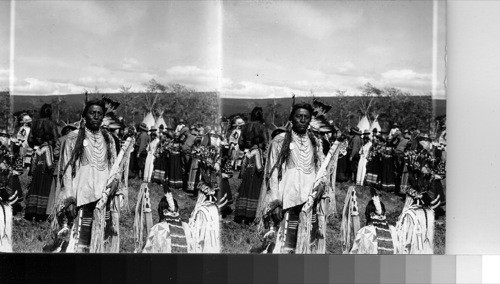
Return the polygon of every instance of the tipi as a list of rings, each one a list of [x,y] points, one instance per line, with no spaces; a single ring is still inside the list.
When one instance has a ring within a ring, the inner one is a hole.
[[[359,129],[359,130],[363,132],[363,131],[371,129],[370,128],[370,123],[367,116],[366,115],[358,122],[357,126]]]
[[[152,113],[150,111],[145,117],[142,122],[145,123],[148,128],[148,130],[152,128],[151,127],[155,126],[155,119]]]
[[[373,130],[373,129],[377,129],[379,133],[380,132],[381,132],[382,129],[378,121],[378,118],[375,118],[375,119],[372,123],[370,127],[370,132],[374,131]]]
[[[163,126],[165,130],[167,125],[163,117],[163,111],[162,111],[159,116],[157,120],[156,121],[155,125],[156,129],[159,129],[161,124],[162,126],[163,124]]]

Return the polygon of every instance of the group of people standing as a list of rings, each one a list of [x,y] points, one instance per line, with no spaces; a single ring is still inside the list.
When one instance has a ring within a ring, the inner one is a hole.
[[[388,192],[404,195],[412,182],[417,183],[416,179],[428,183],[432,191],[436,191],[444,202],[444,190],[443,181],[446,176],[446,133],[444,125],[440,136],[432,140],[428,134],[415,129],[409,130],[400,130],[396,122],[390,132],[379,131],[375,129],[371,131],[366,130],[362,132],[356,127],[351,128],[349,135],[339,134],[337,139],[340,143],[342,151],[339,156],[337,171],[337,182],[343,182],[350,181],[360,186],[367,185]]]
[[[204,126],[200,123],[195,123],[190,126],[186,125],[185,119],[180,119],[177,127],[173,128],[162,124],[157,128],[154,126],[149,128],[145,123],[141,123],[138,127],[139,132],[135,136],[137,137],[134,149],[134,155],[131,157],[130,166],[131,177],[137,177],[148,183],[151,182],[157,183],[163,186],[165,191],[175,189],[181,189],[195,198],[198,192],[196,187],[200,181],[202,173],[199,167],[206,164],[208,159],[214,160],[214,164],[220,167],[219,155],[222,142],[221,135],[209,126]],[[129,132],[134,133],[134,129],[130,127]]]
[[[250,122],[242,126],[237,124],[237,117],[233,126],[233,131],[228,133],[228,142],[237,133],[240,138],[229,147],[242,151],[243,155],[239,176],[241,180],[235,206],[234,221],[250,224],[255,221],[262,228],[268,229],[266,236],[272,235],[275,240],[271,248],[267,247],[268,252],[288,253],[311,252],[321,253],[325,251],[324,232],[327,217],[333,212],[335,182],[348,182],[355,186],[366,186],[372,189],[372,199],[366,213],[367,225],[377,224],[377,232],[389,232],[385,209],[377,191],[393,192],[414,201],[407,201],[409,208],[415,209],[417,205],[434,209],[445,203],[444,188],[446,153],[446,131],[434,140],[416,130],[400,130],[396,122],[390,131],[361,131],[356,127],[351,128],[349,133],[342,133],[324,125],[316,128],[311,121],[315,119],[315,110],[310,104],[294,104],[289,117],[289,125],[275,129],[271,134],[271,140],[267,137],[268,132],[262,121],[262,109],[256,107],[252,112]],[[321,189],[321,166],[336,172],[329,172],[330,179],[326,187]],[[356,238],[354,253],[377,253],[377,250],[368,252],[360,247],[360,242],[366,241],[362,234]],[[229,165],[235,165],[239,155],[228,155],[227,159],[234,159]],[[393,245],[392,253],[404,251],[400,246]],[[374,229],[366,229],[362,232],[375,232]],[[393,233],[394,240],[396,244],[396,233]]]
[[[200,123],[189,125],[181,118],[176,127],[164,125],[149,127],[145,124],[127,126],[107,109],[107,104],[101,99],[86,102],[80,123],[65,126],[59,133],[56,123],[51,119],[51,105],[44,105],[40,112],[40,119],[34,120],[23,114],[17,137],[12,139],[2,135],[2,163],[10,156],[12,172],[8,179],[17,203],[23,198],[18,176],[27,169],[32,178],[26,198],[25,219],[43,221],[51,215],[59,226],[71,231],[73,241],[67,251],[90,252],[96,208],[105,207],[104,239],[116,237],[118,220],[114,218],[121,196],[119,178],[112,178],[117,166],[125,164],[131,178],[139,178],[144,183],[154,182],[162,185],[165,195],[159,209],[160,219],[169,221],[170,231],[182,227],[176,202],[172,197],[172,190],[182,190],[195,198],[201,191],[206,198],[199,199],[195,211],[207,198],[213,202],[225,200],[224,204],[218,204],[218,211],[224,219],[233,212],[230,180],[235,174],[241,180],[235,200],[233,221],[237,223],[256,224],[266,240],[265,251],[276,253],[325,253],[327,219],[335,210],[335,182],[350,182],[354,185],[372,187],[372,199],[366,208],[367,228],[357,235],[353,247],[354,252],[361,252],[365,236],[380,233],[380,240],[389,237],[381,232],[394,231],[385,218],[385,208],[376,190],[400,193],[412,198],[404,208],[413,210],[415,204],[429,207],[445,200],[442,181],[445,177],[446,147],[445,133],[434,142],[417,130],[401,131],[396,123],[389,132],[360,130],[353,127],[347,135],[327,125],[318,123],[318,111],[308,103],[293,104],[287,125],[270,132],[264,122],[263,110],[259,107],[252,109],[248,123],[237,117],[229,128],[204,126]],[[133,143],[133,151],[124,154],[126,143]]]
[[[76,127],[72,125],[67,125],[59,132],[57,125],[52,119],[52,108],[50,104],[46,104],[41,107],[39,114],[39,119],[33,120],[28,114],[24,113],[20,116],[19,127],[15,135],[7,135],[3,134],[2,146],[8,154],[4,159],[8,156],[12,167],[12,173],[9,179],[11,188],[18,193],[18,197],[17,202],[13,204],[14,215],[22,211],[21,201],[25,199],[24,218],[28,220],[45,221],[52,212],[55,201],[56,188],[58,183],[57,176],[60,174],[58,166],[61,150],[61,143],[65,135]],[[24,198],[19,177],[25,172],[31,177],[26,196]]]

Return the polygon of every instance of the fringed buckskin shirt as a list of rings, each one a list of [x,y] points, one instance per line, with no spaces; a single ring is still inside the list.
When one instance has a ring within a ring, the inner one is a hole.
[[[282,179],[278,182],[278,169],[275,169],[271,175],[269,182],[270,192],[270,200],[281,200],[283,205],[283,210],[299,205],[303,204],[308,200],[308,196],[312,191],[316,175],[316,169],[314,161],[314,155],[313,146],[308,135],[301,136],[292,131],[292,140],[290,144],[290,150],[289,161],[282,164]],[[274,138],[271,142],[270,147],[269,163],[270,167],[274,167],[283,144],[286,133],[281,133]],[[318,155],[323,154],[318,151]]]
[[[100,131],[95,134],[85,128],[86,133],[86,137],[83,143],[84,150],[81,162],[76,161],[75,178],[72,177],[72,165],[69,165],[63,177],[64,186],[64,190],[62,191],[63,199],[71,198],[75,198],[78,207],[99,200],[107,185],[107,182],[112,164],[116,158],[116,150],[113,138],[108,134],[110,143],[109,148],[112,152],[112,156],[111,165],[108,166],[107,157],[107,147],[103,136],[104,134]],[[78,134],[78,130],[69,133],[61,155],[61,162],[64,168],[69,161],[74,150]]]

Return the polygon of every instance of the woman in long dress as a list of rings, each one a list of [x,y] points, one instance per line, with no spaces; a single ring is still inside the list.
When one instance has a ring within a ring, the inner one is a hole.
[[[258,136],[253,139],[253,145],[245,155],[242,170],[242,182],[238,190],[239,194],[237,200],[235,208],[235,222],[239,223],[244,220],[246,223],[250,223],[255,219],[260,193],[261,186],[263,181],[263,156],[262,151],[259,145],[264,142],[264,137]]]
[[[379,175],[381,167],[381,157],[380,153],[381,147],[380,143],[381,141],[381,137],[374,136],[372,147],[369,153],[367,161],[366,170],[366,184],[372,186],[377,187],[379,183],[380,176]]]
[[[191,152],[191,162],[189,171],[188,182],[187,191],[192,194],[194,195],[196,192],[196,186],[199,181],[199,171],[198,167],[200,158],[200,153],[201,149],[200,144],[201,140],[197,140],[193,146]]]
[[[231,161],[229,155],[229,146],[226,141],[223,141],[220,148],[221,152],[221,175],[219,179],[220,181],[220,189],[218,193],[217,199],[220,200],[225,196],[226,200],[227,200],[227,204],[220,208],[219,207],[223,219],[227,217],[226,216],[232,213],[232,209],[231,209],[230,205],[233,204],[233,200],[230,183],[229,184],[229,179],[232,178],[233,174],[231,167]]]
[[[169,155],[167,149],[166,149],[169,142],[167,137],[163,136],[163,138],[161,138],[156,150],[154,165],[153,175],[151,181],[159,184],[163,184],[167,176],[168,164],[168,159]]]
[[[358,168],[357,173],[356,184],[362,186],[364,183],[365,178],[366,174],[366,170],[367,160],[372,144],[369,137],[369,133],[367,136],[365,132],[363,139],[363,143],[364,143],[360,150],[359,155],[360,153],[360,159],[358,163]]]
[[[151,178],[153,174],[154,165],[155,157],[159,141],[155,128],[151,128],[151,138],[152,140],[148,145],[146,149],[147,151],[147,155],[145,165],[144,173],[144,177],[143,178],[144,182],[151,182]]]
[[[380,178],[381,186],[384,191],[390,192],[395,190],[395,178],[396,170],[394,158],[394,148],[387,143],[382,149],[381,153],[382,159],[381,177]]]
[[[348,161],[349,157],[348,158],[347,152],[348,142],[344,134],[342,134],[337,138],[340,143],[339,146],[339,156],[337,162],[337,166],[336,181],[339,182],[344,182],[348,180],[348,175],[347,173],[349,165]]]
[[[179,140],[180,136],[180,133],[175,133],[173,143],[168,147],[169,153],[168,181],[169,182],[164,184],[164,188],[166,186],[172,188],[178,189],[182,188],[183,182],[183,169],[181,153],[181,145]]]
[[[47,207],[52,183],[53,165],[53,150],[49,143],[50,139],[48,139],[35,151],[33,173],[33,177],[26,200],[25,219],[30,220],[43,221],[47,219]]]

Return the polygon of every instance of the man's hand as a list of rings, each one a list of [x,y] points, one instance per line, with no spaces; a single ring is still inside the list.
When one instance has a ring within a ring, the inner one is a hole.
[[[74,203],[70,203],[66,208],[66,213],[71,220],[74,220],[72,219],[76,218],[77,213],[76,210],[76,204]]]
[[[114,195],[117,190],[118,186],[118,182],[117,179],[113,179],[113,180],[108,187],[108,188],[112,189],[110,191],[110,196]]]
[[[273,219],[276,220],[280,220],[280,222],[283,218],[283,212],[282,212],[283,210],[281,206],[277,206],[272,212]]]

